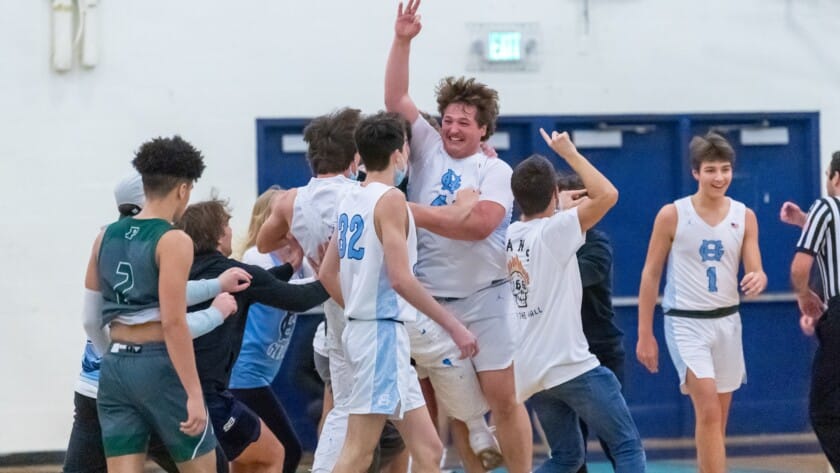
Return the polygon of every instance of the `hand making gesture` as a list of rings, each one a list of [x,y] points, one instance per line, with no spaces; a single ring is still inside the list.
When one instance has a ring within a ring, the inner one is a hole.
[[[397,38],[404,39],[409,41],[418,35],[422,27],[420,21],[421,17],[416,13],[420,4],[420,0],[410,0],[404,9],[401,1],[398,7],[398,13],[395,25],[395,34]]]

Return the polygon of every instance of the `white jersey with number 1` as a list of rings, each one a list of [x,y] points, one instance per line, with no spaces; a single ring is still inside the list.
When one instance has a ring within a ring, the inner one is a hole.
[[[729,212],[723,220],[713,227],[704,221],[696,212],[689,196],[674,202],[678,215],[677,227],[668,259],[666,284],[662,304],[664,313],[672,310],[693,311],[714,310],[738,305],[740,300],[738,278],[744,232],[746,208],[743,203],[730,199]]]

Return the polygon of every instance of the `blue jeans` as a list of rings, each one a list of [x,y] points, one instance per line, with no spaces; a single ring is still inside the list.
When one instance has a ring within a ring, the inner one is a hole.
[[[585,461],[585,450],[578,420],[583,419],[608,445],[615,461],[615,473],[638,473],[646,471],[645,456],[640,437],[621,393],[621,386],[612,372],[601,365],[569,381],[534,395],[530,402],[540,421],[551,448],[551,457],[537,469],[536,473],[575,473]]]

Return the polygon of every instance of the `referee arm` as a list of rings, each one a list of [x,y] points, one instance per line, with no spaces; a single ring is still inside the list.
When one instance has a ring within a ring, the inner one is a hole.
[[[832,220],[832,213],[823,198],[813,205],[809,212],[799,240],[791,266],[791,280],[800,310],[802,315],[816,319],[821,316],[824,308],[823,304],[818,295],[811,290],[808,284],[816,250],[822,245],[825,240],[826,230]]]

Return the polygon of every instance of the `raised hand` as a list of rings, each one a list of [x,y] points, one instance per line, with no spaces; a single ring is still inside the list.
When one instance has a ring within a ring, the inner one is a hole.
[[[409,0],[408,4],[403,9],[403,2],[399,3],[397,18],[395,24],[395,37],[409,41],[418,35],[422,28],[420,15],[416,13],[420,4],[420,0]]]
[[[229,292],[223,292],[216,296],[211,304],[211,306],[219,310],[223,317],[225,319],[237,311],[237,303],[234,297]]]
[[[557,154],[566,159],[577,154],[577,149],[572,142],[568,132],[561,132],[553,131],[549,137],[548,133],[542,128],[540,128],[540,132],[546,144],[554,150]]]
[[[251,282],[252,276],[244,269],[237,267],[233,267],[223,272],[218,278],[222,292],[236,293],[248,288]]]
[[[801,208],[796,204],[787,200],[783,204],[780,210],[780,219],[782,222],[800,227],[803,227],[807,218],[807,214],[801,210]]]
[[[567,210],[576,207],[582,203],[588,198],[586,189],[580,189],[578,190],[573,190],[561,191],[559,197],[561,206],[563,210]]]

